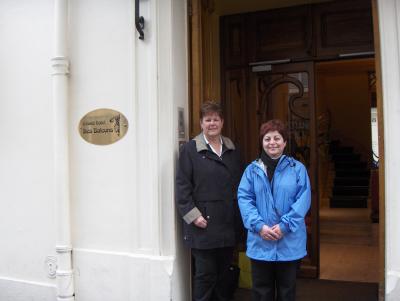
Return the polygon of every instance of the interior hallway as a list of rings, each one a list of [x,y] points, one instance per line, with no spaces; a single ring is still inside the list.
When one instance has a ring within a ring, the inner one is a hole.
[[[379,254],[378,223],[371,223],[369,216],[370,212],[370,208],[320,208],[320,279],[361,282],[379,282]]]

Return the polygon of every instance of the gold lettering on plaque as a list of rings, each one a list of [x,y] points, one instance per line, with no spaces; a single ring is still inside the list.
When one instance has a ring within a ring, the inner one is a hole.
[[[86,114],[81,120],[79,124],[79,131],[82,138],[86,141],[93,144],[100,145],[106,145],[114,143],[119,140],[123,138],[126,133],[128,129],[128,121],[125,116],[121,113],[117,111],[110,109],[97,109]]]

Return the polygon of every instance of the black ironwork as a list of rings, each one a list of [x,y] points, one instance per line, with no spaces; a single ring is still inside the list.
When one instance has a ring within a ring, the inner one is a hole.
[[[288,103],[290,112],[297,117],[304,120],[309,120],[308,116],[302,116],[294,110],[294,103],[298,100],[302,98],[304,94],[304,89],[302,83],[298,80],[292,77],[287,76],[283,76],[283,77],[276,80],[265,86],[267,86],[263,92],[259,113],[263,114],[262,115],[262,120],[264,121],[268,119],[267,112],[268,114],[269,96],[273,89],[282,84],[286,83],[295,85],[298,88],[299,92],[290,96]],[[261,83],[265,85],[264,81]]]
[[[266,83],[263,78],[259,78],[259,91],[262,95],[258,112],[261,117],[261,123],[266,121],[270,118],[269,113],[271,113],[269,109],[272,98],[270,97],[273,89],[282,84],[293,84],[298,90],[298,92],[291,94],[288,100],[289,118],[288,127],[289,131],[288,148],[288,152],[297,159],[303,162],[308,168],[310,164],[310,146],[306,142],[308,139],[309,123],[310,119],[309,116],[304,116],[295,109],[297,101],[301,101],[305,97],[303,83],[299,80],[293,77],[283,74],[282,77],[277,79],[270,83]],[[296,137],[303,141],[299,145],[296,140]]]
[[[321,113],[317,118],[317,145],[319,153],[326,159],[328,160],[330,144],[331,144],[331,134],[332,120],[331,113],[329,109],[327,109],[327,110]]]
[[[140,0],[135,0],[135,22],[136,28],[139,34],[139,39],[144,40],[144,31],[143,31],[145,23],[143,16],[140,16],[139,5]]]

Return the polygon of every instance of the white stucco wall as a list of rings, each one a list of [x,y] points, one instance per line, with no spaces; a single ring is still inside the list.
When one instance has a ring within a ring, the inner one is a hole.
[[[54,300],[55,295],[54,291],[55,281],[47,277],[45,262],[47,256],[55,256],[55,247],[53,173],[52,100],[51,91],[50,60],[52,45],[53,2],[49,0],[32,1],[26,0],[19,1],[1,0],[0,8],[0,103],[2,138],[0,154],[0,278],[0,300],[28,300],[28,296],[32,296],[30,300]]]
[[[134,1],[105,1],[72,1],[70,11],[71,109],[71,150],[72,219],[76,292],[76,300],[169,300],[174,293],[174,300],[187,300],[187,280],[182,282],[182,259],[188,262],[187,253],[180,246],[181,238],[177,237],[174,200],[174,161],[177,151],[177,106],[187,107],[186,17],[184,1],[141,1],[140,13],[145,19],[145,41],[138,40],[134,24]],[[81,117],[95,108],[111,108],[121,111],[129,120],[130,126],[126,137],[119,142],[105,147],[90,145],[79,137],[76,129]],[[172,43],[171,36],[175,38],[180,47]],[[179,31],[174,33],[173,26]]]
[[[177,125],[177,107],[184,107],[187,127],[187,72],[186,13],[184,0],[141,1],[141,13],[146,19],[145,41],[138,41],[134,26],[134,0],[70,0],[69,52],[70,64],[70,95],[69,99],[71,223],[76,300],[189,300],[188,253],[180,244],[179,228],[174,207],[174,164],[178,148]],[[0,5],[0,124],[3,135],[0,152],[0,300],[55,300],[55,280],[47,277],[45,262],[47,256],[55,256],[55,231],[53,161],[54,157],[53,148],[51,63],[54,25],[52,0],[1,0]],[[385,248],[386,300],[397,300],[400,295],[400,241],[397,231],[399,227],[400,191],[397,174],[400,166],[398,131],[400,124],[400,20],[400,0],[378,0],[381,46],[385,136],[386,244]],[[128,119],[130,126],[127,135],[115,144],[104,146],[95,146],[81,139],[78,132],[78,121],[88,112],[98,108],[111,108],[122,112]]]
[[[99,249],[107,251],[130,251],[136,248],[132,245],[137,239],[138,231],[134,231],[135,227],[135,193],[137,186],[135,181],[137,175],[135,158],[137,154],[136,135],[136,123],[134,97],[132,86],[134,82],[134,67],[132,58],[134,54],[134,36],[130,1],[87,0],[83,1],[70,1],[69,52],[70,66],[70,151],[72,219],[71,217],[73,244],[74,248]],[[97,108],[109,108],[122,112],[127,118],[130,126],[127,135],[116,143],[104,146],[89,144],[81,138],[78,131],[79,120],[87,113]]]
[[[177,118],[178,107],[185,108],[187,129],[187,49],[186,0],[141,1],[140,13],[145,17],[145,41],[138,40],[134,22],[134,0],[69,0],[68,55],[70,64],[68,112],[71,221],[75,291],[75,300],[187,300],[190,284],[188,273],[189,254],[181,245],[174,203],[174,182],[175,164],[178,148]],[[44,263],[47,255],[55,256],[56,234],[53,164],[54,159],[52,122],[53,110],[51,67],[54,23],[53,0],[25,1],[0,1],[0,111],[3,115],[0,124],[5,134],[1,149],[0,181],[1,185],[0,222],[0,300],[48,300],[55,300],[55,280],[48,278]],[[108,108],[120,111],[130,121],[127,135],[116,143],[105,146],[97,146],[86,142],[79,136],[78,123],[86,113],[99,108]]]

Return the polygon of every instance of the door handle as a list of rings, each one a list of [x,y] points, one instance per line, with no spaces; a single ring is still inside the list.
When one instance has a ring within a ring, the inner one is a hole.
[[[139,39],[144,40],[144,30],[143,32],[144,26],[144,20],[143,16],[140,16],[139,5],[140,0],[135,0],[135,22],[136,30],[138,31],[139,35]]]

